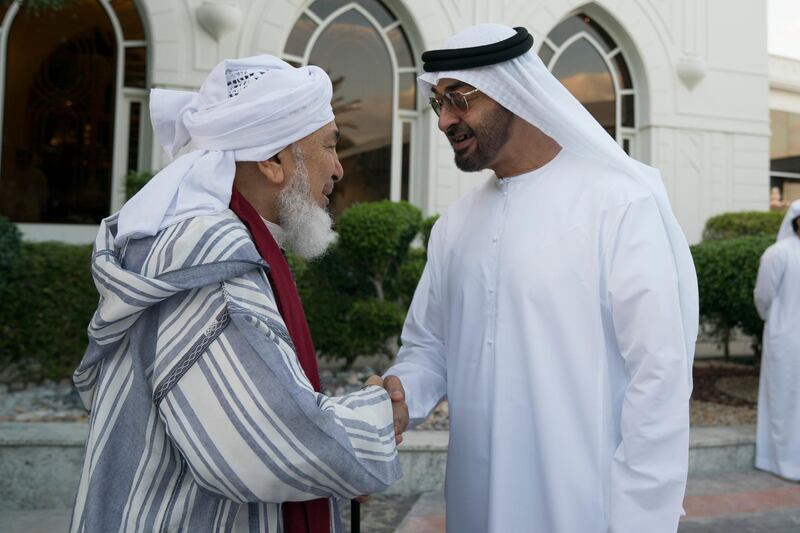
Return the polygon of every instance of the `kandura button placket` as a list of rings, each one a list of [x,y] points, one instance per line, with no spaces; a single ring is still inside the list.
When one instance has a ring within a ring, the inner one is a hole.
[[[489,295],[487,299],[488,303],[487,316],[487,325],[486,329],[487,335],[487,346],[493,349],[495,344],[497,312],[497,288],[500,269],[499,267],[500,251],[500,238],[502,234],[508,209],[509,195],[509,180],[506,178],[499,178],[497,184],[502,194],[502,200],[498,203],[497,214],[494,219],[495,223],[492,233],[492,250],[487,291]]]

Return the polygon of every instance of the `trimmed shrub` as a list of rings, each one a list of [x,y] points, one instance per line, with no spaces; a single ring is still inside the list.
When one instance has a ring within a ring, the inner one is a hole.
[[[386,353],[393,356],[394,347],[390,345],[393,338],[397,337],[401,331],[407,309],[395,302],[373,298],[355,301],[349,310],[347,317],[351,338],[349,345],[351,353],[358,354]]]
[[[21,246],[21,235],[16,225],[4,217],[0,217],[0,286],[5,284],[11,269],[15,261],[19,254]]]
[[[353,360],[361,354],[393,353],[410,300],[425,264],[424,250],[409,246],[419,232],[422,218],[419,210],[408,204],[379,202],[355,206],[341,216],[339,240],[321,260],[308,262],[293,256],[288,257],[305,309],[316,347],[320,352]],[[24,381],[69,378],[81,359],[88,341],[86,329],[98,300],[90,269],[91,247],[49,242],[45,243],[23,243],[3,278],[8,283],[0,285],[0,371],[10,372],[9,377]],[[19,243],[15,225],[0,224],[0,244],[5,237],[11,243],[0,249],[0,255]]]
[[[132,171],[125,177],[126,198],[130,199],[146,185],[154,175],[154,172],[142,171]]]
[[[348,264],[354,269],[356,274],[366,277],[374,285],[376,298],[384,299],[384,282],[388,276],[395,274],[401,263],[407,258],[410,245],[419,232],[422,219],[419,209],[406,202],[376,202],[355,204],[343,213],[337,224],[337,231],[339,235],[339,247],[345,252]]]
[[[345,357],[349,361],[355,358],[357,354],[347,355],[352,353],[351,345],[352,337],[347,314],[355,301],[371,297],[374,290],[369,283],[357,279],[349,268],[339,246],[335,244],[321,259],[307,263],[297,258],[292,259],[291,264],[303,264],[294,269],[298,288],[316,349],[325,354]]]
[[[354,205],[342,214],[337,224],[339,239],[321,260],[302,264],[296,259],[292,259],[297,282],[316,347],[320,352],[352,361],[359,355],[393,352],[392,339],[399,335],[410,300],[424,265],[424,250],[412,249],[411,244],[419,233],[422,221],[421,213],[416,207],[404,202],[396,203],[384,201]]]
[[[0,287],[0,369],[13,371],[17,380],[36,381],[43,379],[59,379],[71,376],[86,348],[88,340],[86,329],[99,299],[90,274],[91,245],[77,246],[54,242],[34,243],[22,243],[21,250],[9,273],[8,283]]]
[[[421,233],[423,241],[423,247],[427,250],[430,237],[434,224],[439,220],[439,214],[427,218],[423,220],[421,227]]]
[[[777,234],[785,213],[768,211],[749,211],[745,212],[726,213],[711,217],[706,223],[703,233],[703,241],[709,241],[756,235],[770,235],[774,238]]]
[[[760,355],[763,322],[758,315],[753,302],[753,294],[760,258],[767,247],[774,243],[774,236],[755,235],[728,239],[707,241],[691,247],[698,277],[700,301],[700,314],[702,319],[713,326],[715,336],[725,345],[731,329],[738,327],[746,334],[753,336],[753,348],[756,356]]]
[[[405,310],[410,304],[426,264],[426,254],[425,250],[419,249],[412,249],[409,253],[408,259],[399,267],[396,277],[393,278],[389,287],[389,293],[390,297],[401,304]]]

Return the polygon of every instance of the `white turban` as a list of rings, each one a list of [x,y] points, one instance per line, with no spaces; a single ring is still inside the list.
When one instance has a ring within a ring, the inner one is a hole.
[[[673,213],[659,171],[629,157],[593,117],[547,69],[532,49],[517,57],[494,65],[468,69],[425,73],[417,79],[422,94],[431,94],[431,89],[440,79],[449,78],[462,81],[476,88],[513,113],[538,128],[569,151],[597,160],[601,164],[614,167],[648,188],[655,198],[672,247],[679,282],[680,300],[687,354],[693,354],[699,326],[699,303],[696,273],[687,241]],[[480,24],[466,29],[447,40],[442,48],[449,49],[474,47],[498,42],[517,34],[513,28],[498,24]],[[689,361],[691,377],[692,356]]]
[[[800,200],[794,200],[791,204],[786,213],[782,222],[776,241],[779,241],[790,237],[797,236],[797,235],[792,226],[792,220],[800,216]]]
[[[319,68],[312,66],[296,68],[272,56],[261,55],[243,59],[222,61],[212,71],[197,92],[153,89],[150,94],[150,114],[156,138],[172,158],[189,142],[194,150],[174,160],[150,180],[120,211],[116,244],[120,247],[127,239],[154,235],[167,226],[195,216],[218,213],[229,207],[236,161],[263,161],[334,120],[331,104],[332,84],[327,74]]]

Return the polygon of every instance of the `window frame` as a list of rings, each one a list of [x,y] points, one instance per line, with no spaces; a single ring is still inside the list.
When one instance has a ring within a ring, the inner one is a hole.
[[[631,68],[631,63],[626,57],[622,48],[614,37],[607,29],[592,17],[588,17],[612,40],[614,46],[607,52],[601,43],[593,36],[584,29],[569,36],[560,46],[555,44],[550,37],[553,31],[570,18],[583,15],[583,13],[573,13],[556,24],[542,41],[537,49],[537,56],[544,44],[552,51],[552,55],[545,65],[547,69],[551,71],[565,51],[580,39],[584,39],[593,47],[603,60],[611,76],[615,94],[615,141],[623,148],[627,142],[629,149],[628,154],[636,159],[638,145],[636,141],[640,116],[640,96],[637,90],[638,85],[635,74]],[[622,101],[624,96],[633,96],[633,126],[623,126],[622,119]],[[617,55],[621,55],[631,79],[631,88],[627,89],[621,87],[619,77],[619,70],[613,62]]]
[[[392,201],[406,200],[418,206],[422,205],[423,185],[420,181],[421,171],[421,148],[420,121],[422,116],[419,90],[415,91],[415,110],[401,109],[399,103],[400,75],[407,74],[420,75],[417,50],[401,20],[385,3],[381,2],[382,7],[396,20],[383,27],[372,14],[356,0],[352,0],[333,11],[324,18],[320,18],[312,9],[314,2],[310,2],[295,18],[295,22],[289,29],[284,40],[280,57],[284,60],[297,65],[306,66],[316,43],[324,31],[342,15],[353,9],[367,20],[380,36],[392,62],[392,119],[390,181],[390,195],[388,199]],[[305,45],[303,57],[285,52],[289,36],[304,14],[317,25]],[[401,28],[411,52],[415,65],[408,67],[399,66],[394,47],[389,37],[389,33],[396,28]],[[402,155],[403,141],[403,126],[410,123],[409,172],[407,198],[403,198],[402,183],[403,159]]]
[[[150,161],[152,138],[148,109],[151,66],[152,62],[149,32],[143,10],[138,0],[133,0],[146,37],[141,40],[125,40],[123,28],[110,0],[96,0],[105,11],[115,34],[117,48],[114,121],[111,187],[109,202],[109,214],[118,211],[126,201],[125,184],[127,173],[131,102],[141,102],[141,108],[137,169],[146,171]],[[28,240],[49,240],[56,239],[68,242],[83,243],[93,242],[99,225],[93,224],[80,224],[30,222],[16,224]],[[0,22],[0,140],[3,135],[8,38],[15,19],[20,10],[21,4],[19,0],[11,4]],[[124,86],[126,48],[144,47],[146,52],[145,89]],[[2,161],[2,150],[0,150],[0,164]]]

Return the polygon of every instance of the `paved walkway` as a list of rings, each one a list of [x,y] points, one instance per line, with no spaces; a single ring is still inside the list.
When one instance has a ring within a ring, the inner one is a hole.
[[[763,472],[752,470],[748,472],[738,472],[705,477],[690,478],[684,503],[687,516],[683,518],[679,533],[800,533],[800,484],[790,482]]]
[[[374,495],[365,503],[361,505],[361,532],[366,533],[393,533],[416,501],[419,495],[403,496]],[[0,533],[60,533],[68,530],[70,519],[70,511],[63,509],[53,510],[0,511]],[[343,524],[346,532],[350,533],[350,506],[348,501],[341,505]]]
[[[59,509],[57,510],[0,511],[0,533],[49,533],[64,532],[69,529],[71,511]]]
[[[678,533],[800,533],[800,484],[792,483],[762,472],[752,470],[748,471],[694,477],[690,478],[684,503],[687,515],[681,522]],[[41,510],[37,511],[0,511],[0,533],[50,533],[66,530],[70,514],[65,510]],[[362,532],[367,533],[390,533],[415,499],[412,497],[376,496],[362,507]],[[442,493],[425,493],[416,502],[394,533],[441,533],[445,532],[444,501]]]
[[[800,533],[800,484],[792,483],[762,472],[752,470],[740,472],[693,477],[689,479],[684,505],[687,515],[680,523],[679,533]],[[444,501],[442,494],[427,493],[419,499],[395,533],[441,533],[445,532]]]

